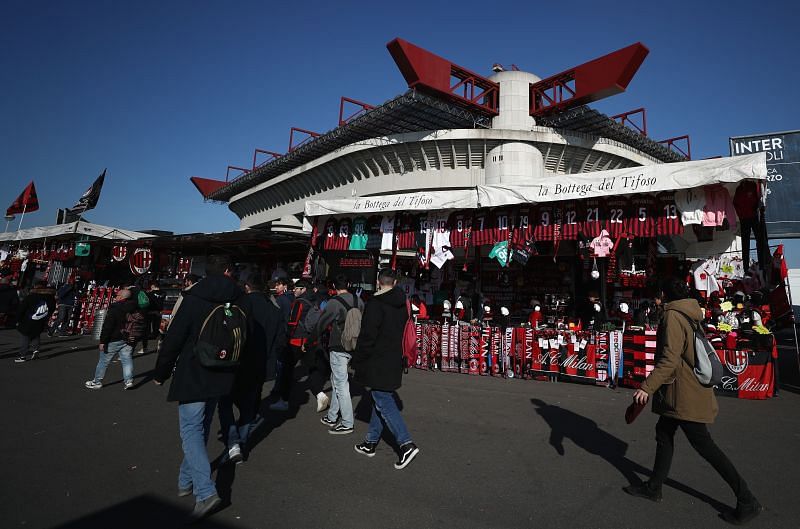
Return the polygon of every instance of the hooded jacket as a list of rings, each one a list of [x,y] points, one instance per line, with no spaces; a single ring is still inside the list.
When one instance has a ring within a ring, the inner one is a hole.
[[[378,293],[370,299],[365,308],[356,349],[351,362],[355,369],[355,379],[369,388],[384,391],[394,391],[400,387],[403,373],[402,336],[408,316],[405,293],[399,288],[395,287],[390,290]]]
[[[655,367],[640,388],[652,396],[652,411],[657,414],[681,420],[703,423],[712,423],[718,412],[718,405],[712,388],[707,388],[700,385],[693,372],[695,362],[694,331],[682,313],[687,315],[698,324],[703,320],[703,312],[695,299],[683,299],[667,303],[658,329]]]
[[[338,294],[328,300],[316,325],[315,333],[315,337],[323,335],[327,328],[330,326],[330,338],[327,345],[329,350],[343,352],[344,348],[341,342],[341,335],[343,330],[347,312],[356,302],[359,310],[364,311],[364,302],[357,296],[349,292],[344,294]],[[348,305],[347,307],[341,302],[342,298]],[[362,334],[363,332],[363,320],[362,322]]]
[[[22,301],[19,305],[17,313],[17,328],[20,333],[30,337],[39,335],[46,327],[55,308],[55,291],[50,288],[34,288],[30,292]],[[42,308],[46,307],[46,311]]]
[[[122,331],[125,326],[128,314],[139,309],[136,299],[132,297],[125,300],[113,303],[109,307],[106,314],[101,331],[100,338],[100,343],[105,344],[118,341],[122,341],[126,338],[122,335]]]
[[[180,310],[176,313],[164,339],[156,362],[154,379],[162,383],[174,375],[167,398],[168,401],[190,402],[199,401],[230,394],[237,369],[210,369],[201,365],[194,351],[194,346],[198,338],[204,321],[217,305],[237,302],[244,294],[232,280],[224,276],[207,276],[189,290],[185,291]]]

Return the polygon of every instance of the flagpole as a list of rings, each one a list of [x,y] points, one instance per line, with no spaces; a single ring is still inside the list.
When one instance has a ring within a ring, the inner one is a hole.
[[[27,205],[25,202],[23,205],[23,210],[18,228],[18,232],[21,228],[21,225],[26,211]]]

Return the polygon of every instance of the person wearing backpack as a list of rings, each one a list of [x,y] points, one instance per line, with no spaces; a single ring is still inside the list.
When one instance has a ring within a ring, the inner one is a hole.
[[[704,314],[696,300],[690,298],[688,286],[683,279],[673,278],[666,281],[663,288],[666,303],[663,316],[658,328],[655,368],[633,396],[635,403],[643,405],[652,398],[652,411],[660,416],[656,426],[656,455],[652,475],[646,483],[624,487],[628,494],[658,502],[662,499],[662,486],[667,478],[672,461],[675,431],[680,427],[695,450],[714,468],[733,490],[737,499],[736,509],[723,513],[723,518],[730,523],[742,524],[757,516],[762,508],[732,463],[711,438],[707,425],[713,422],[718,410],[713,388],[702,385],[695,373],[695,329],[701,324]]]
[[[128,390],[133,386],[133,367],[132,352],[137,333],[143,333],[144,327],[144,316],[138,312],[137,303],[129,289],[120,289],[116,294],[113,301],[107,310],[100,335],[99,356],[93,379],[86,381],[84,386],[88,389],[97,390],[103,387],[102,381],[108,367],[115,355],[119,355],[123,373],[123,389]]]
[[[361,314],[364,309],[364,302],[357,296],[349,292],[347,277],[339,275],[332,282],[336,295],[329,299],[316,325],[316,335],[321,335],[330,327],[330,336],[327,346],[329,353],[331,372],[330,378],[332,389],[330,407],[327,414],[320,421],[328,427],[331,434],[348,434],[353,432],[354,424],[354,417],[348,378],[348,368],[361,329]]]
[[[399,459],[394,465],[394,469],[403,469],[418,455],[419,449],[413,441],[396,403],[396,390],[400,388],[404,366],[404,336],[410,311],[404,292],[396,286],[396,274],[390,268],[379,272],[376,292],[366,305],[363,317],[361,331],[353,357],[353,365],[355,369],[355,380],[367,387],[373,402],[371,419],[365,441],[354,446],[356,452],[369,457],[373,457],[386,424],[399,445]]]
[[[236,361],[246,343],[246,319],[241,319],[240,299],[244,294],[230,276],[233,269],[230,257],[222,255],[211,255],[206,260],[206,276],[185,293],[180,310],[176,313],[161,346],[154,370],[154,384],[161,385],[172,377],[167,400],[178,403],[179,428],[184,456],[178,476],[178,497],[195,495],[195,506],[191,516],[191,521],[196,521],[212,513],[221,503],[211,472],[206,444],[218,398],[231,394],[239,365]],[[210,366],[212,358],[218,359],[216,367]],[[214,357],[209,359],[208,351],[216,351]],[[223,338],[229,345],[222,347]]]
[[[26,362],[29,349],[33,346],[33,351],[29,360],[37,359],[39,353],[40,335],[45,329],[49,320],[55,309],[55,291],[47,286],[44,281],[38,281],[30,292],[17,307],[17,330],[20,335],[20,347],[15,363],[21,363]]]
[[[289,401],[295,382],[295,369],[298,362],[308,369],[308,379],[310,392],[315,396],[317,404],[317,412],[321,412],[328,407],[330,400],[323,390],[325,381],[323,372],[317,366],[315,354],[316,345],[313,335],[313,326],[319,318],[319,307],[307,281],[301,279],[296,282],[293,289],[293,300],[291,304],[288,325],[289,345],[283,356],[279,384],[279,400],[271,405],[270,409],[274,411],[287,411],[289,407]]]

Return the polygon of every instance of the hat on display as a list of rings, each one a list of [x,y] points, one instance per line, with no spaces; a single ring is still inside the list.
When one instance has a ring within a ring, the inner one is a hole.
[[[464,307],[463,303],[460,299],[456,302],[455,307],[457,309],[464,309]]]

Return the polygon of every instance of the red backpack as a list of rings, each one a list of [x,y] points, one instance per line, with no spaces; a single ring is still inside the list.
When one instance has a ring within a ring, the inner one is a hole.
[[[404,327],[402,339],[402,350],[404,367],[406,370],[410,367],[416,365],[418,354],[416,326],[412,314],[410,301],[407,299],[406,301],[408,317]]]

